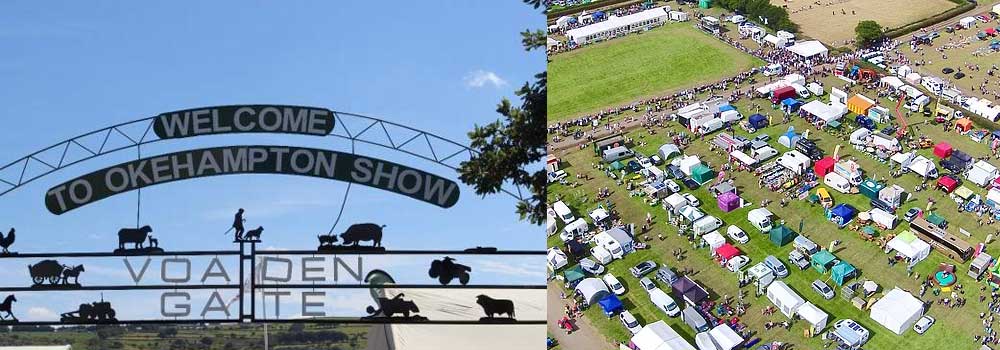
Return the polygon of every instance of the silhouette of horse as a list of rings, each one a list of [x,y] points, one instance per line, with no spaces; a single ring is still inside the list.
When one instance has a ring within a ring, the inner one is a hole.
[[[62,273],[62,284],[68,284],[68,280],[70,277],[74,278],[74,284],[79,285],[78,278],[81,272],[85,272],[84,265],[78,265],[74,267],[63,265],[64,269]]]
[[[12,313],[12,303],[18,301],[12,293],[6,297],[2,303],[0,303],[0,313],[6,312],[6,316],[0,315],[0,320],[7,320],[7,317],[9,317],[16,323],[17,319]]]

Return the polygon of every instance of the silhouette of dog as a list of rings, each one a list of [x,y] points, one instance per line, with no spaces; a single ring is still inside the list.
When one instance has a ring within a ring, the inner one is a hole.
[[[263,231],[264,230],[262,226],[261,226],[256,229],[248,231],[244,236],[244,240],[249,241],[254,241],[259,240],[261,239],[261,235]]]
[[[494,315],[499,315],[507,314],[509,318],[515,318],[514,309],[514,305],[511,300],[501,299],[494,299],[485,295],[477,295],[477,302],[483,309],[488,318],[494,318]]]
[[[337,236],[333,234],[329,234],[325,235],[321,235],[317,236],[320,243],[320,246],[333,246],[334,244],[337,240]]]
[[[158,247],[158,239],[155,238],[151,235],[149,235],[148,238],[150,247]]]

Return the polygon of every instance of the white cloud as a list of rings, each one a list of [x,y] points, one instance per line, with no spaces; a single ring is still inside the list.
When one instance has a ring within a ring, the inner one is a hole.
[[[530,277],[544,276],[544,269],[539,268],[537,266],[522,264],[520,266],[504,262],[492,260],[487,260],[479,263],[481,271],[513,276]]]
[[[28,316],[33,320],[47,320],[54,319],[56,316],[55,312],[43,307],[32,307],[28,309]]]
[[[493,72],[480,69],[469,73],[464,79],[466,86],[472,88],[481,88],[489,84],[496,88],[505,87],[509,83]]]

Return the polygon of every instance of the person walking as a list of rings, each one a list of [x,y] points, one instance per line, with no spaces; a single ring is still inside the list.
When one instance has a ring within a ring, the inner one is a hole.
[[[235,215],[233,224],[232,228],[234,229],[234,240],[238,241],[242,240],[244,231],[245,230],[243,224],[245,220],[243,216],[245,210],[241,207]]]

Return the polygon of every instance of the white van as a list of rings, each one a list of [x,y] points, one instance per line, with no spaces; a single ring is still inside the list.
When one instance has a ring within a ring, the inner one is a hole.
[[[772,226],[771,216],[773,215],[768,209],[764,208],[759,208],[748,211],[748,221],[755,227],[762,232],[767,232],[771,230]]]
[[[591,256],[597,260],[600,264],[604,265],[608,264],[615,259],[608,250],[602,246],[597,246],[591,249]]]
[[[766,66],[763,71],[763,75],[766,76],[778,75],[782,73],[783,71],[783,66],[780,64],[773,64]]]
[[[832,172],[827,174],[824,178],[824,184],[839,192],[844,193],[850,193],[851,187],[850,182],[845,178],[839,174]]]
[[[716,230],[722,226],[723,222],[719,219],[711,215],[700,218],[692,224],[692,228],[697,235],[702,235]]]
[[[681,310],[672,298],[659,288],[654,288],[648,291],[651,302],[659,309],[666,313],[670,317],[674,317],[679,316]]]
[[[589,230],[589,225],[587,221],[583,218],[578,218],[565,226],[564,229],[568,236],[581,236]]]
[[[605,232],[595,235],[594,239],[595,239],[597,246],[602,247],[610,253],[612,257],[618,259],[624,257],[624,251],[620,244],[615,239]]]
[[[609,163],[622,159],[630,157],[634,155],[634,152],[623,146],[611,148],[603,151],[602,156],[602,160]]]
[[[811,82],[806,86],[809,91],[810,92],[814,95],[817,96],[821,96],[825,94],[825,92],[824,87],[820,84],[816,82]]]
[[[553,208],[556,213],[558,218],[565,224],[569,224],[575,220],[575,218],[573,214],[566,204],[561,201],[558,201],[553,204]]]
[[[791,85],[799,96],[800,98],[805,99],[811,97],[810,91],[804,86],[799,84],[791,84]]]
[[[721,129],[724,127],[725,123],[722,119],[718,118],[714,118],[701,125],[699,132],[702,134],[708,134]]]

